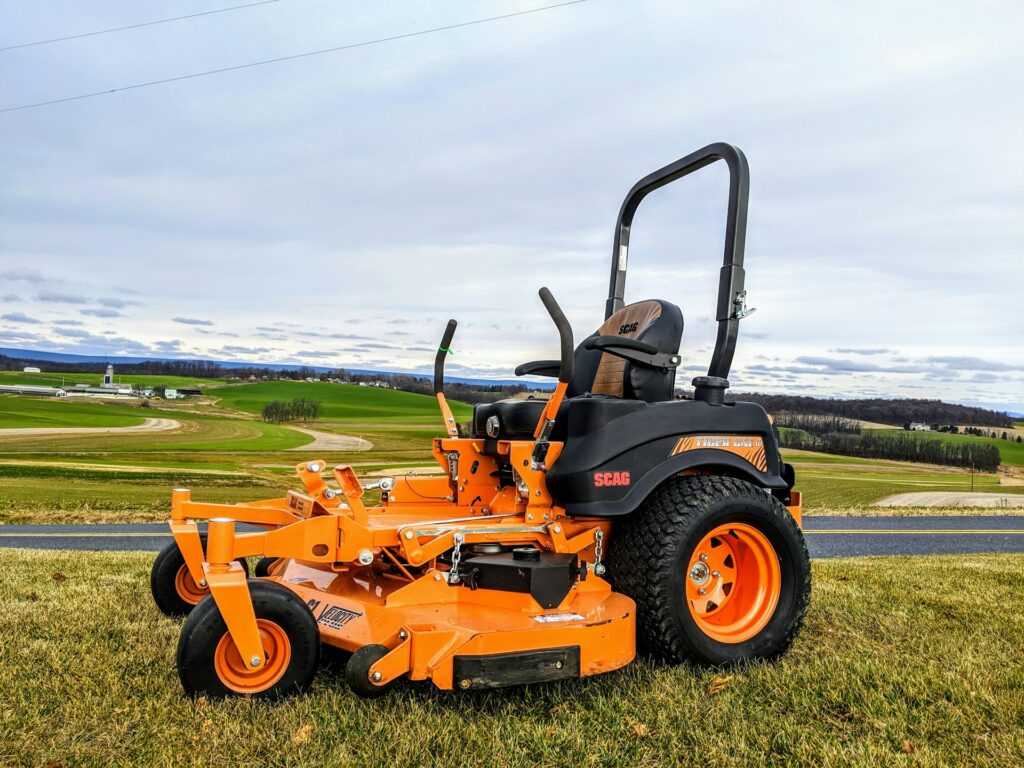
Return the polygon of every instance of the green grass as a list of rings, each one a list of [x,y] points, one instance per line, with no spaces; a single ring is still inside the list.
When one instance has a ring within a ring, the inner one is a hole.
[[[42,399],[25,396],[0,395],[0,429],[14,428],[109,427],[121,427],[141,424],[146,417],[163,415],[158,412],[152,413],[147,409],[68,399]]]
[[[904,462],[864,459],[788,449],[783,449],[783,458],[795,466],[797,479],[796,487],[803,492],[805,510],[821,513],[870,507],[877,501],[895,494],[928,491],[972,491],[979,492],[1024,493],[1024,486],[1001,485],[999,476],[995,474],[975,473],[972,480],[971,473],[965,470]]]
[[[0,371],[0,384],[15,384],[49,386],[73,385],[78,383],[101,384],[103,377],[102,373],[68,373],[52,372],[28,373],[17,371]],[[217,379],[160,375],[129,374],[123,375],[115,371],[114,380],[118,383],[124,383],[139,387],[154,387],[161,386],[174,388],[181,387],[207,387],[225,384],[225,380]]]
[[[855,559],[814,562],[814,595],[803,633],[784,660],[724,671],[655,665],[640,660],[624,670],[585,680],[476,694],[443,693],[426,684],[406,684],[382,700],[361,701],[345,689],[339,665],[321,670],[310,695],[273,705],[243,700],[194,702],[182,697],[173,659],[181,624],[158,614],[147,591],[152,553],[82,553],[6,550],[0,576],[0,687],[0,762],[30,765],[323,765],[540,766],[809,765],[1018,766],[1024,763],[1024,654],[1024,555]],[[726,678],[721,691],[710,693],[715,678]]]
[[[320,417],[322,421],[399,424],[406,423],[441,423],[436,399],[428,396],[393,390],[344,384],[297,382],[280,381],[226,387],[214,393],[220,398],[219,405],[257,415],[261,413],[263,406],[270,401],[303,398],[321,401],[322,405]],[[471,407],[462,403],[450,402],[453,412],[457,419],[464,420],[471,415]]]

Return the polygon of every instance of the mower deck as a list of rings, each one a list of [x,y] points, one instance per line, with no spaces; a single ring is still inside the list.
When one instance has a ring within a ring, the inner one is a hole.
[[[613,592],[605,581],[593,575],[572,588],[556,608],[543,610],[530,595],[448,585],[446,572],[431,569],[414,582],[401,581],[370,570],[340,573],[308,563],[285,559],[275,566],[271,579],[289,588],[310,606],[316,618],[322,642],[353,652],[371,644],[395,647],[371,668],[371,673],[380,672],[379,685],[406,674],[412,680],[430,680],[440,688],[484,688],[592,675],[626,666],[635,656],[635,609],[631,599]]]

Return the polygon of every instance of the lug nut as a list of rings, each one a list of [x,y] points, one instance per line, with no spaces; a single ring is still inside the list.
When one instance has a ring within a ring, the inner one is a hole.
[[[704,587],[700,587],[702,588],[699,588],[699,594],[703,595],[706,594],[706,590]]]
[[[382,674],[378,671],[379,672],[373,672],[372,676],[372,680],[375,682],[379,682],[382,678]]]
[[[699,555],[699,559],[702,561],[706,561],[707,559],[707,555],[704,553],[700,553]]]
[[[720,576],[720,572],[716,570],[712,572],[712,576],[716,578],[717,578]]]
[[[261,663],[261,659],[257,656],[253,656],[250,660],[250,666],[254,667],[258,667]]]
[[[205,587],[207,586],[207,582],[205,579],[201,579],[199,582],[199,586],[201,587]]]

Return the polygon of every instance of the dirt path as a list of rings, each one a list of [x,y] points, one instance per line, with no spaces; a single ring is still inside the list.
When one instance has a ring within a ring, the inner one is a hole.
[[[175,419],[159,418],[146,418],[142,424],[125,427],[64,427],[42,428],[16,428],[0,429],[0,437],[15,436],[25,436],[95,434],[154,433],[175,430],[181,428],[181,423]]]
[[[371,442],[363,438],[297,427],[289,425],[288,428],[312,436],[314,442],[288,450],[295,451],[342,452],[361,451],[369,451],[374,446]]]
[[[932,507],[1024,507],[1024,494],[1008,494],[972,492],[932,491],[904,493],[890,496],[875,503],[877,507],[905,507],[909,506]]]

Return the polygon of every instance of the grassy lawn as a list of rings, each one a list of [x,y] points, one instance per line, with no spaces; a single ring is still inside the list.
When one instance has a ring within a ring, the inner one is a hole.
[[[163,415],[158,412],[150,414],[150,409],[143,409],[136,406],[125,406],[66,399],[44,399],[0,394],[0,429],[17,428],[44,428],[123,427],[141,424],[145,418]]]
[[[876,501],[895,494],[922,491],[972,491],[972,477],[969,471],[948,467],[882,460],[875,460],[840,456],[788,449],[783,449],[783,457],[795,466],[797,477],[797,488],[803,491],[805,508],[812,512],[830,512],[870,508]],[[1000,477],[994,474],[974,473],[973,488],[974,492],[1024,493],[1024,486],[1000,485]]]
[[[52,386],[74,385],[79,383],[98,384],[102,382],[103,373],[67,373],[53,372],[27,373],[19,371],[0,371],[0,384]],[[213,379],[177,376],[120,374],[115,371],[114,382],[149,388],[160,386],[175,388],[180,387],[203,387],[221,385],[226,382],[222,379]]]
[[[180,624],[158,614],[147,592],[151,553],[76,553],[4,550],[5,568],[0,571],[0,688],[5,694],[0,716],[0,763],[25,764],[267,765],[652,766],[685,765],[930,765],[1017,766],[1024,764],[1024,654],[1024,556],[1007,555],[833,560],[814,563],[814,595],[804,631],[789,654],[779,663],[722,670],[663,667],[640,661],[623,671],[582,681],[470,695],[439,692],[428,685],[408,684],[384,699],[363,702],[345,690],[340,667],[322,669],[311,695],[273,706],[250,701],[196,702],[182,698],[173,662]]]
[[[404,423],[429,423],[440,419],[436,400],[432,397],[400,391],[345,384],[340,384],[280,381],[226,387],[212,394],[220,398],[219,405],[253,414],[259,414],[266,403],[275,400],[291,400],[297,398],[317,400],[322,403],[321,418],[324,422],[337,421],[399,424]],[[453,401],[451,407],[456,418],[462,421],[471,415],[471,406]]]

